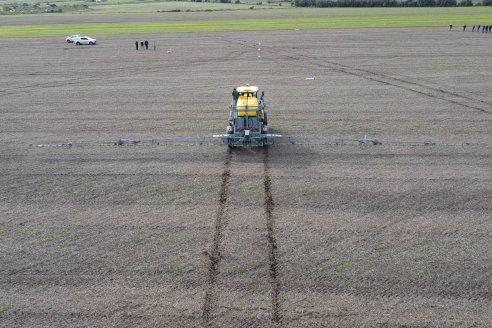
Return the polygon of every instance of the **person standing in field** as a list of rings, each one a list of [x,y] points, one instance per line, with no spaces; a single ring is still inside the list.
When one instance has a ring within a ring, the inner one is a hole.
[[[473,25],[472,30],[473,33],[475,30],[475,25]]]
[[[140,43],[141,49],[145,48],[144,47],[144,43],[142,40]]]
[[[453,25],[450,24],[448,30],[449,32],[450,30],[451,32]]]
[[[467,31],[466,30],[466,27],[468,26],[464,25],[463,28],[463,32]]]
[[[234,88],[232,94],[232,96],[233,104],[236,105],[239,97],[239,92],[235,89],[237,88]]]
[[[135,44],[136,50],[138,50],[138,41],[136,41]]]
[[[147,39],[144,43],[145,43],[145,47],[147,51],[148,49],[149,41],[148,43]]]

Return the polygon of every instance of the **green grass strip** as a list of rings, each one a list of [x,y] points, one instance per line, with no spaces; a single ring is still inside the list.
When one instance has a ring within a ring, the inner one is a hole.
[[[305,16],[306,13],[310,13],[312,17],[274,18],[249,18],[232,20],[228,19],[213,19],[117,23],[56,24],[32,25],[5,25],[0,28],[0,38],[59,37],[74,33],[87,34],[95,37],[122,34],[127,35],[145,33],[207,32],[224,31],[246,31],[302,29],[351,28],[388,27],[414,27],[455,25],[492,24],[492,7],[481,7],[479,12],[473,8],[422,8],[422,10],[400,8],[348,9],[337,10],[329,9],[318,9],[317,12],[313,11],[299,10],[299,16]],[[290,15],[296,11],[289,11]]]

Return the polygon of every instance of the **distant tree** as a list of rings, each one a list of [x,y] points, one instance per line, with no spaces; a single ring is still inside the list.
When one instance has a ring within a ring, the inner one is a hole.
[[[417,0],[407,0],[402,3],[404,7],[417,7],[418,5]]]
[[[453,7],[458,5],[458,0],[294,0],[293,4],[297,7],[318,7],[322,8],[329,7]],[[468,6],[473,5],[473,0],[460,0],[459,6]],[[481,0],[491,3],[487,5],[492,5],[492,0]]]
[[[482,0],[482,6],[492,6],[492,0]]]
[[[436,0],[435,5],[438,7],[453,7],[457,5],[457,4],[456,0]]]
[[[435,1],[433,0],[417,0],[417,3],[418,7],[435,7]]]

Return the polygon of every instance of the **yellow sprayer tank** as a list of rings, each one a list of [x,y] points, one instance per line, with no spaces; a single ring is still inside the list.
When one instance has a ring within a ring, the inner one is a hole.
[[[256,116],[256,112],[259,106],[259,102],[257,97],[258,87],[254,86],[243,86],[236,88],[239,95],[236,105],[238,111],[237,114],[239,117],[250,116]],[[262,110],[262,118],[265,116]]]

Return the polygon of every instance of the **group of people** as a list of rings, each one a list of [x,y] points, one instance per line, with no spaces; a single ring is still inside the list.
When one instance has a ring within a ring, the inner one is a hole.
[[[141,41],[140,44],[141,49],[144,49],[144,46],[147,51],[148,49],[149,42],[146,39],[145,41]],[[135,43],[136,50],[139,50],[139,43],[137,40]]]
[[[480,32],[480,28],[482,31],[482,33],[487,33],[492,32],[492,25],[473,25],[472,30],[472,32]],[[467,25],[463,25],[463,29],[462,27],[463,32],[465,32],[467,28]],[[449,25],[449,26],[448,30],[451,31],[453,27],[453,25]]]
[[[480,32],[480,28],[482,27],[482,33],[487,33],[492,32],[492,25],[487,25],[483,26],[477,25],[478,26],[473,25],[472,30],[473,33],[476,29],[477,32]],[[467,30],[466,29],[466,24],[463,28],[463,31]]]

